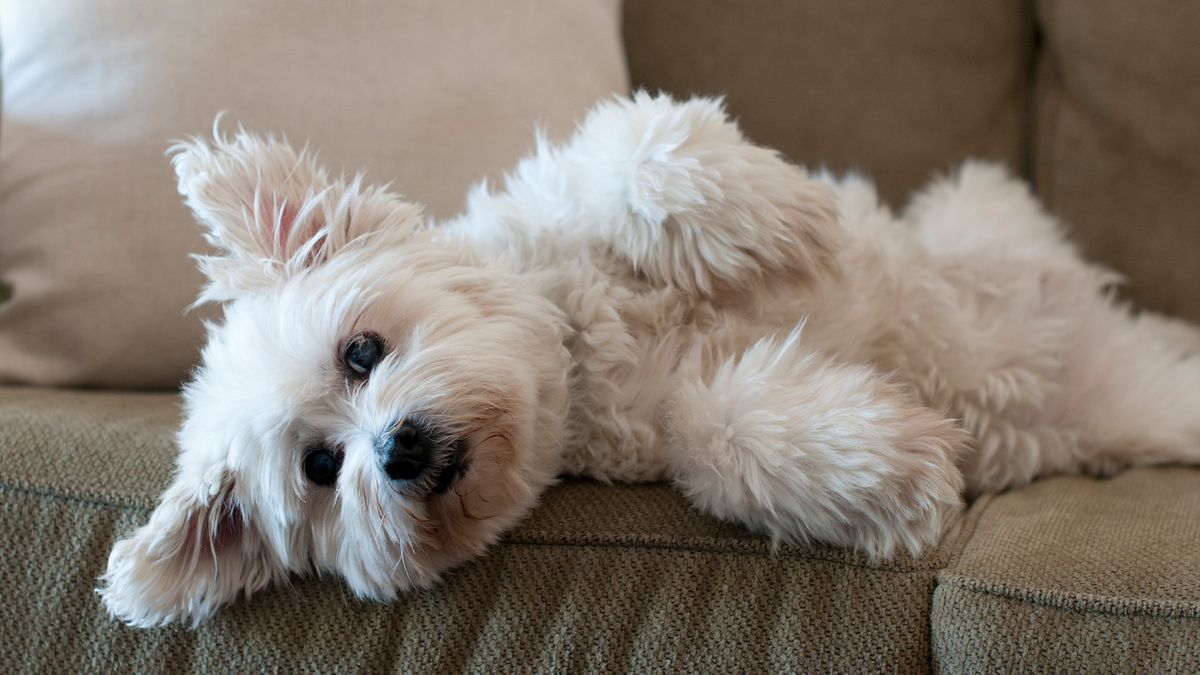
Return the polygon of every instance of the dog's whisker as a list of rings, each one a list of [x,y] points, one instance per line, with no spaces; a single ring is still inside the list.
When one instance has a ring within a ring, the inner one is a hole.
[[[420,516],[415,513],[410,509],[406,506],[402,506],[402,508],[409,517],[411,519],[418,523],[423,524],[432,522],[432,519]]]

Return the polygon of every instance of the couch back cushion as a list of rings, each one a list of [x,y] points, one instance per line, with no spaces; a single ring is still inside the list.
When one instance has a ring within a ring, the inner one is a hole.
[[[969,155],[1002,161],[1021,172],[1026,164],[1029,72],[1035,48],[1032,16],[1018,3],[917,0],[889,6],[867,0],[734,3],[717,0],[641,0],[625,3],[624,30],[631,80],[637,85],[679,93],[724,94],[750,138],[779,149],[799,163],[839,170],[855,169],[871,175],[891,202],[898,203],[937,171],[950,169]]]
[[[12,293],[0,306],[0,382],[143,388],[175,387],[198,356],[204,311],[183,315],[202,282],[187,255],[205,250],[200,231],[180,202],[164,152],[173,138],[208,132],[219,110],[251,130],[283,132],[296,144],[310,143],[334,170],[366,170],[370,179],[388,183],[439,215],[453,215],[471,181],[498,175],[531,146],[535,123],[545,124],[552,136],[566,135],[579,115],[598,98],[626,90],[616,0],[507,0],[503,3],[397,1],[347,4],[305,0],[211,0],[202,4],[109,0],[0,0],[3,94],[0,152],[0,280]]]
[[[1200,321],[1200,3],[1165,0],[1131,3],[1115,0],[1042,0],[1037,6],[1045,38],[1038,70],[1035,163],[1036,187],[1051,208],[1067,222],[1088,256],[1103,261],[1127,277],[1129,294],[1142,305]]]

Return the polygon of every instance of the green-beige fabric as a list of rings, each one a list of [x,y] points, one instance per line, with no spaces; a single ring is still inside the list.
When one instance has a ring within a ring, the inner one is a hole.
[[[971,508],[978,524],[955,561],[938,576],[931,622],[936,663],[947,672],[1034,672],[1052,665],[1064,672],[1200,672],[1200,469],[1175,467],[1130,471],[1106,480],[1078,477],[1061,477],[1039,482],[1024,489],[980,500]]]

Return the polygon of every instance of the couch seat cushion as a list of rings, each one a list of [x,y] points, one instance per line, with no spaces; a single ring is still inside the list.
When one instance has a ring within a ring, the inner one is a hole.
[[[1022,672],[1052,663],[1065,672],[1200,672],[1200,471],[1192,468],[1159,468],[1130,471],[1105,481],[1079,477],[1059,477],[1041,481],[1025,489],[980,500],[971,508],[974,533],[960,554],[940,576],[934,598],[932,621],[935,661],[946,672]]]
[[[0,553],[0,575],[10,600],[0,604],[0,624],[20,627],[0,656],[18,670],[51,672],[299,669],[350,672],[501,669],[501,663],[557,673],[590,670],[809,671],[837,663],[852,671],[926,671],[930,662],[928,617],[937,570],[945,565],[971,525],[967,517],[954,524],[941,548],[921,560],[902,558],[873,566],[854,554],[824,547],[771,549],[765,540],[696,513],[673,489],[663,485],[610,485],[571,480],[551,491],[528,521],[482,559],[458,569],[442,586],[385,604],[357,601],[334,579],[301,579],[235,604],[198,629],[132,630],[108,618],[93,591],[113,541],[143,523],[170,475],[179,399],[173,395],[0,388],[0,526],[9,536]]]

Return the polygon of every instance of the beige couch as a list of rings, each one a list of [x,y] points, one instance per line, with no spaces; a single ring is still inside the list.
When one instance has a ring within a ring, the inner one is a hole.
[[[385,605],[354,601],[336,580],[301,579],[237,604],[198,629],[131,630],[107,618],[92,590],[113,540],[143,522],[170,473],[179,400],[173,393],[128,393],[9,387],[0,390],[0,523],[8,537],[0,552],[2,661],[18,671],[62,672],[199,670],[448,671],[616,671],[1200,672],[1200,468],[1137,470],[1106,480],[1060,477],[972,502],[929,556],[872,564],[851,553],[821,546],[772,551],[764,540],[696,513],[669,486],[567,482],[550,492],[531,518],[480,561],[461,567],[443,586]],[[724,92],[749,134],[803,162],[870,171],[893,200],[968,154],[1004,160],[1031,179],[1051,209],[1068,221],[1084,250],[1130,276],[1132,298],[1154,308],[1200,320],[1200,43],[1200,4],[1162,1],[1137,4],[1111,0],[874,3],[817,0],[789,3],[727,3],[716,0],[634,0],[625,7],[624,29],[632,81],[676,92]]]

